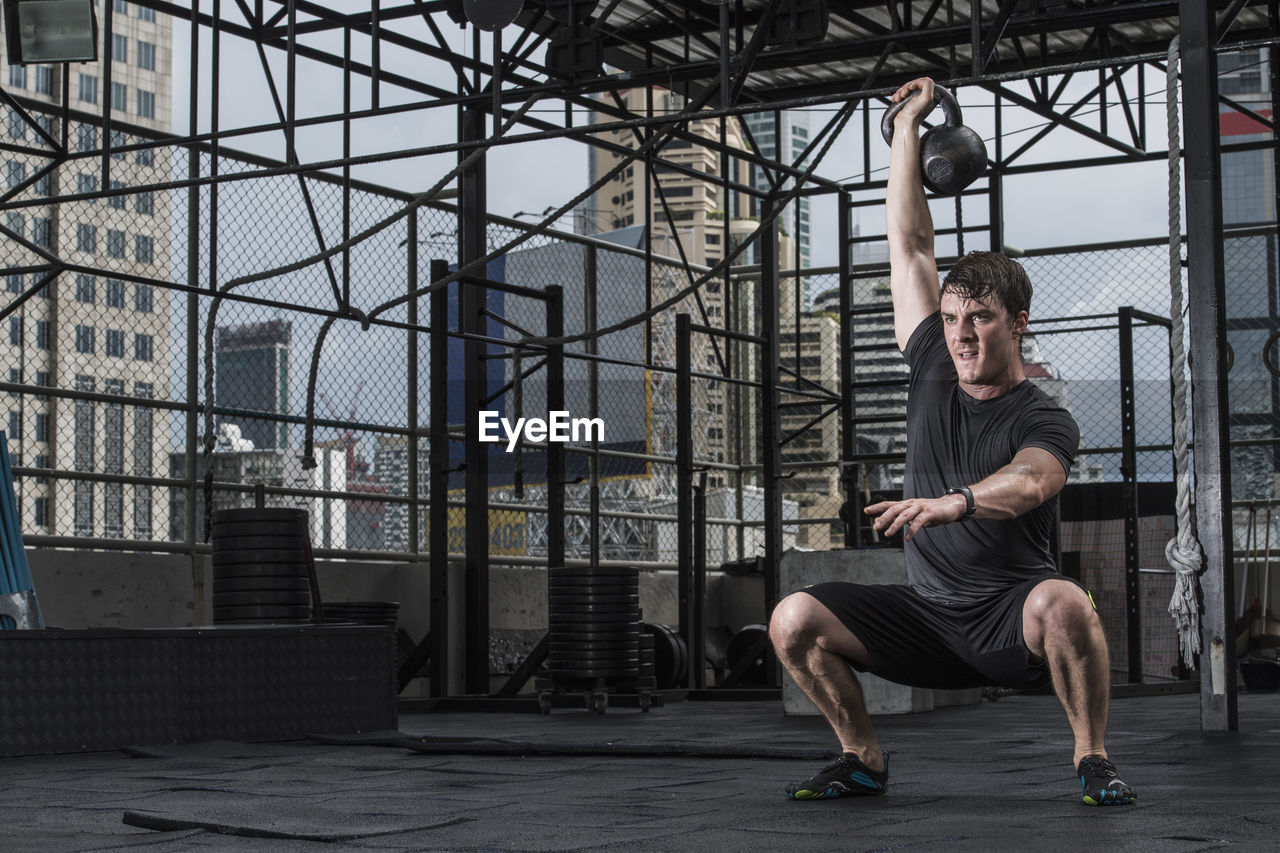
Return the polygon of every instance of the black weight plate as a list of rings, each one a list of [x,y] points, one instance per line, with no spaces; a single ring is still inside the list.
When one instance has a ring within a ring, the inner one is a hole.
[[[553,606],[558,605],[574,606],[581,605],[620,605],[639,606],[639,596],[634,594],[620,595],[573,595],[553,592],[550,596],[550,602]]]
[[[216,533],[212,540],[212,549],[214,554],[252,550],[286,550],[303,552],[308,540],[301,536],[294,534],[274,536],[217,537]]]
[[[551,579],[564,578],[638,578],[638,570],[634,567],[553,567],[548,570]]]
[[[619,635],[615,636],[598,637],[588,641],[573,641],[554,638],[550,641],[550,651],[578,649],[596,649],[629,648],[640,652],[641,645],[636,637],[632,635]]]
[[[632,633],[632,626],[637,619],[633,616],[623,618],[595,619],[586,619],[576,618],[572,620],[563,620],[551,619],[549,623],[549,631],[554,634],[598,634],[623,632]]]
[[[305,552],[301,549],[239,549],[223,551],[215,551],[212,556],[213,566],[224,566],[248,564],[273,563],[298,564],[306,566]]]
[[[549,674],[552,679],[584,679],[607,678],[635,678],[639,676],[638,667],[621,669],[605,668],[549,670]]]
[[[551,661],[563,661],[572,658],[596,659],[608,657],[625,658],[640,658],[640,652],[636,646],[601,647],[595,644],[563,644],[558,647],[554,647],[549,651]]]
[[[633,590],[638,588],[638,578],[608,577],[599,578],[585,577],[574,578],[552,575],[548,581],[549,588],[553,590],[588,589],[596,588],[601,589]]]
[[[215,616],[213,623],[217,625],[257,625],[261,626],[270,625],[303,625],[312,623],[310,617],[290,618],[255,619],[235,619],[219,618]]]
[[[581,618],[628,618],[635,620],[639,618],[640,610],[639,606],[634,604],[552,604],[549,609],[549,614],[553,619],[558,617]]]
[[[278,536],[309,537],[310,533],[308,525],[301,523],[267,522],[242,522],[236,523],[213,524],[211,530],[211,536],[214,541],[243,537]]]
[[[297,508],[279,507],[268,507],[266,508],[240,508],[216,510],[211,513],[211,519],[214,525],[225,523],[262,522],[286,522],[309,518],[307,510]]]
[[[624,641],[633,641],[635,635],[631,632],[622,631],[618,632],[573,633],[559,632],[550,632],[551,642],[559,644],[586,645]]]
[[[335,601],[326,603],[330,606],[339,607],[350,607],[373,608],[381,609],[386,608],[396,609],[400,606],[398,601]]]
[[[726,662],[732,670],[759,639],[767,633],[767,626],[758,623],[745,626],[733,635],[727,645],[726,652]],[[741,683],[747,685],[762,686],[767,682],[768,674],[767,666],[772,646],[766,645],[761,655],[751,662],[744,672]]]
[[[213,577],[215,581],[236,578],[272,576],[308,579],[309,573],[306,564],[270,562],[271,563],[217,565],[213,565]]]
[[[551,656],[548,668],[554,669],[573,669],[606,667],[615,668],[639,668],[639,658],[634,655],[629,656],[623,654],[608,656],[603,655],[589,656],[585,655],[569,656]]]
[[[212,597],[212,603],[215,608],[230,606],[310,606],[310,593],[305,591],[301,592],[289,591],[255,591],[249,592],[214,593]]]
[[[281,576],[264,576],[216,578],[213,583],[212,590],[214,594],[225,593],[238,593],[264,591],[310,592],[309,578],[295,575]]]
[[[284,618],[308,618],[310,614],[310,606],[275,606],[264,605],[258,606],[213,607],[214,620],[227,619],[261,619]]]
[[[660,624],[646,623],[644,627],[645,633],[655,639],[654,660],[658,685],[662,689],[669,689],[677,685],[682,677],[686,665],[683,641],[675,631],[668,626]]]

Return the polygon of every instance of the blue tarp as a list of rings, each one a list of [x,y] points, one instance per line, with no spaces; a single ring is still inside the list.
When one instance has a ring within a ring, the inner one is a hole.
[[[0,430],[0,595],[6,595],[34,590],[34,586],[27,561],[20,531],[20,516],[7,444],[7,435]],[[0,628],[11,629],[15,626],[9,617],[0,615]]]

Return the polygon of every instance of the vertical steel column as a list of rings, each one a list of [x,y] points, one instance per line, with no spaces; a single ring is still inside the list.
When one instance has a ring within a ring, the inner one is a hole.
[[[699,472],[698,484],[694,486],[692,544],[693,556],[692,567],[692,579],[688,655],[691,689],[701,689],[706,686],[704,662],[706,658],[705,641],[706,562],[707,494],[707,474],[705,468]]]
[[[564,444],[548,439],[546,453],[547,499],[547,548],[548,566],[565,566],[565,493]],[[565,395],[563,343],[548,344],[546,359],[547,384],[546,403],[548,412],[565,410]],[[563,289],[558,284],[546,287],[546,336],[557,339],[564,335],[563,310]]]
[[[487,288],[466,276],[459,280],[459,327],[466,336],[463,343],[465,377],[462,415],[464,423],[466,487],[465,670],[465,691],[470,694],[488,694],[489,642],[489,542],[488,445],[480,443],[477,413],[484,409],[489,396],[487,346],[473,337],[485,333]],[[459,175],[459,263],[462,268],[486,254],[486,211],[485,160],[482,156]],[[485,131],[485,112],[473,105],[460,108],[459,139],[465,142],[483,140]],[[484,279],[485,269],[479,269],[476,277]]]
[[[112,55],[114,4],[110,0],[103,6],[104,24],[103,28],[102,97],[102,109],[103,123],[102,150],[100,166],[101,176],[100,186],[103,191],[110,189],[110,163],[112,123],[112,68],[115,60]],[[64,64],[64,73],[69,74],[69,64]],[[193,52],[191,69],[195,69],[195,56]],[[121,107],[123,113],[127,108],[127,103]],[[199,16],[193,15],[193,20]]]
[[[449,608],[448,501],[449,471],[448,405],[450,386],[448,365],[449,289],[442,288],[431,293],[429,359],[430,392],[428,420],[429,492],[427,550],[429,564],[430,619],[429,624],[430,657],[429,662],[430,692],[433,697],[449,696]],[[429,267],[432,283],[441,280],[449,274],[448,261],[434,259]]]
[[[1194,469],[1197,530],[1207,566],[1200,579],[1203,608],[1200,672],[1201,726],[1203,731],[1235,731],[1238,727],[1235,663],[1233,547],[1231,532],[1231,483],[1226,374],[1225,288],[1223,259],[1219,122],[1215,47],[1216,23],[1211,7],[1202,0],[1180,0],[1180,25],[1183,105],[1186,131],[1184,154],[1188,235],[1188,308],[1195,439]]]
[[[593,429],[589,465],[589,548],[591,565],[598,565],[601,558],[600,536],[599,441]],[[584,331],[590,334],[596,332],[598,321],[597,301],[598,289],[598,255],[595,245],[587,245],[584,251]],[[588,389],[588,418],[595,419],[598,415],[598,364],[594,359],[587,361]],[[593,335],[584,341],[584,352],[593,355],[598,351],[597,340]]]
[[[1266,237],[1268,266],[1267,275],[1268,319],[1270,329],[1280,329],[1280,282],[1276,279],[1280,268],[1277,242],[1280,238],[1280,231]],[[1280,115],[1280,47],[1273,41],[1267,50],[1270,81],[1272,116]],[[1280,434],[1280,377],[1273,375],[1269,377],[1271,412],[1270,425],[1273,436]],[[1272,145],[1272,163],[1273,201],[1276,210],[1280,212],[1280,145]],[[1268,7],[1268,25],[1273,38],[1280,32],[1280,4],[1275,0],[1270,0]],[[1275,470],[1280,472],[1280,444],[1272,447],[1272,463]]]
[[[202,366],[200,318],[200,298],[195,291],[189,291],[186,300],[187,323],[186,336],[186,398],[187,404],[185,430],[187,447],[184,490],[184,544],[191,548],[193,577],[200,577],[196,573],[199,562],[195,547],[198,540],[196,530],[196,508],[199,457],[205,452],[200,440],[199,424],[202,407],[200,377]],[[200,230],[200,187],[194,182],[187,187],[187,283],[194,287],[200,281],[199,248],[203,241],[196,238]],[[193,138],[198,134],[199,92],[199,15],[192,14],[190,24],[189,103],[188,135]],[[200,152],[196,145],[187,148],[188,179],[194,181],[200,173]],[[68,123],[64,112],[62,126],[65,140]],[[67,76],[64,72],[64,93],[68,92]],[[203,595],[197,599],[203,609]],[[64,97],[64,111],[69,101]],[[217,286],[210,282],[211,289]]]
[[[1003,170],[1002,117],[1002,100],[998,88],[994,95],[994,155],[991,159],[988,177],[989,225],[989,250],[995,252],[1004,252],[1003,209]]]
[[[849,194],[841,192],[837,200],[839,310],[840,314],[839,333],[839,359],[841,398],[841,457],[844,468],[841,479],[845,486],[844,547],[857,547],[860,543],[860,520],[861,512],[857,479],[858,469],[852,467],[856,449],[854,418],[855,414],[853,386],[854,375],[851,252],[850,236],[851,222]]]
[[[1129,305],[1119,308],[1120,405],[1122,436],[1122,460],[1121,469],[1123,481],[1125,574],[1128,675],[1128,683],[1140,683],[1142,679],[1142,656],[1139,535],[1137,484],[1135,388],[1133,350],[1133,309]]]
[[[414,209],[409,214],[406,227],[407,249],[407,321],[410,328],[407,334],[407,395],[408,435],[406,440],[409,510],[407,518],[408,550],[415,555],[421,553],[421,534],[419,522],[421,501],[419,453],[420,432],[419,411],[419,334],[416,327],[419,323],[419,299],[414,295],[419,285],[418,210]]]
[[[764,339],[761,355],[761,398],[762,424],[761,441],[763,470],[761,483],[764,497],[764,550],[766,559],[765,570],[776,588],[782,541],[781,533],[782,509],[780,488],[781,466],[781,451],[779,441],[782,434],[777,389],[779,370],[780,324],[780,304],[777,220],[773,218],[774,197],[767,197],[763,202],[761,220],[768,223],[762,228],[759,239],[760,253],[760,305],[762,322],[761,335]]]
[[[678,630],[691,653],[693,647],[694,601],[692,578],[693,558],[692,528],[693,524],[692,503],[692,389],[691,322],[689,314],[679,313],[676,318],[676,463],[678,609],[679,619]],[[692,686],[694,682],[693,658],[691,654],[685,686]]]

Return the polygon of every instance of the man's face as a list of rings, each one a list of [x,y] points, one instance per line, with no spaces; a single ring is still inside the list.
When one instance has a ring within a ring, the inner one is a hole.
[[[982,301],[965,299],[948,290],[941,294],[941,310],[947,345],[956,368],[959,380],[963,385],[980,386],[999,385],[1020,375],[1019,341],[1028,322],[1025,310],[1014,317],[992,296]]]

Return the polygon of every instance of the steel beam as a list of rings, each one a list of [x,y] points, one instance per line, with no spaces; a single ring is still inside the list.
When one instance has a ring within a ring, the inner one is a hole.
[[[1206,561],[1200,581],[1203,606],[1200,666],[1201,727],[1204,732],[1234,731],[1238,728],[1236,687],[1231,518],[1231,483],[1226,373],[1226,303],[1222,238],[1221,180],[1217,106],[1216,25],[1211,11],[1203,0],[1180,0],[1183,111],[1185,116],[1184,166],[1186,177],[1189,338],[1196,445],[1194,457],[1195,505],[1198,535]]]

